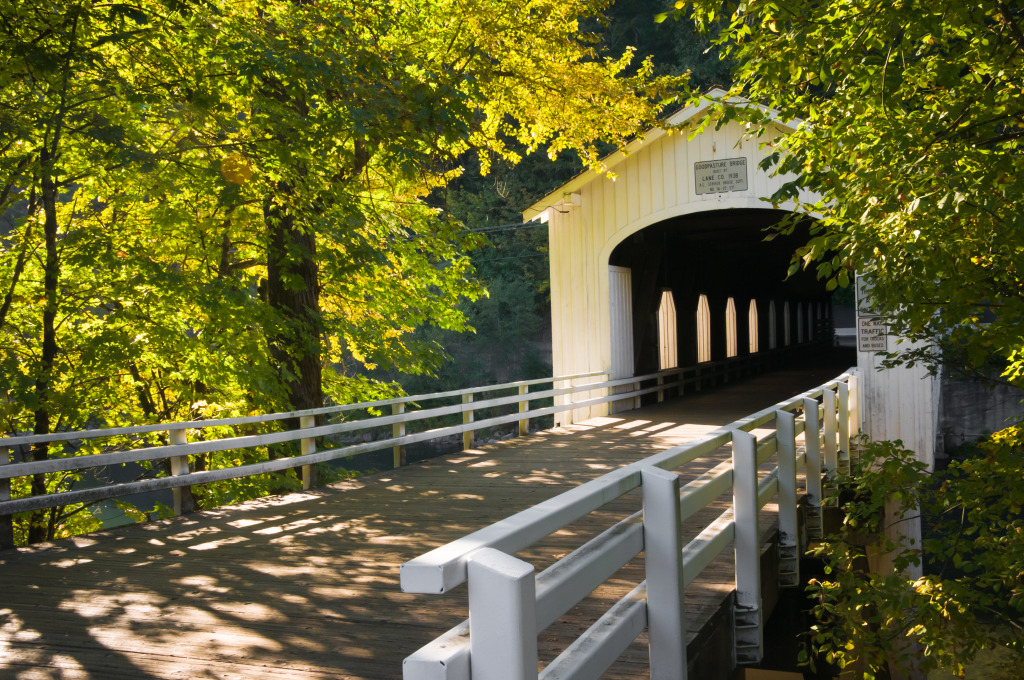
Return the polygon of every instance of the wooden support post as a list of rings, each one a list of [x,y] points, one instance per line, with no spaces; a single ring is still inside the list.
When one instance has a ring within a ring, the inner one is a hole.
[[[655,467],[642,469],[643,518],[645,562],[647,591],[647,615],[649,638],[650,676],[652,680],[680,680],[686,678],[686,632],[684,610],[684,581],[682,557],[681,522],[678,475]]]
[[[859,378],[857,374],[852,374],[849,379],[849,411],[850,433],[851,437],[859,437],[862,427],[861,418]],[[850,450],[851,461],[855,462],[859,461],[861,449],[859,440],[857,444],[851,443]]]
[[[529,391],[529,385],[519,385],[518,392],[521,398],[521,399],[518,405],[518,413],[526,413],[529,409],[529,399],[525,398]],[[518,436],[526,436],[529,431],[529,419],[522,419],[518,421]]]
[[[840,471],[846,474],[850,474],[850,427],[849,396],[850,392],[847,383],[841,382],[839,385],[839,416],[838,420],[839,440],[839,453],[838,464]]]
[[[556,415],[555,425],[565,426],[570,425],[575,421],[573,419],[574,415],[572,409],[568,408],[567,410],[560,412],[560,418]],[[569,393],[555,398],[560,400],[563,405],[571,405],[573,401],[573,393]],[[570,379],[566,381],[561,381],[561,389],[570,389],[574,388],[574,380]],[[611,402],[610,407],[617,407],[617,402]]]
[[[407,453],[405,444],[401,444],[393,446],[393,467],[396,469],[407,464]],[[406,426],[405,422],[393,423],[393,438],[405,437],[406,433]],[[393,405],[392,409],[393,415],[400,415],[405,413],[405,403],[401,402]]]
[[[657,392],[657,399],[659,403],[664,402],[664,388],[663,390],[664,382],[664,377],[659,375],[657,378],[657,384],[659,388]]]
[[[0,550],[14,548],[13,519],[13,515],[7,514],[0,514]],[[9,501],[11,498],[11,482],[8,478],[0,481],[0,501]],[[6,465],[10,463],[13,449],[0,447],[0,466]]]
[[[799,567],[800,555],[800,546],[797,510],[797,499],[795,415],[789,411],[778,410],[776,414],[776,425],[778,472],[779,572],[779,585],[783,587],[795,587],[800,585]]]
[[[316,465],[305,465],[301,467],[302,473],[302,488],[307,490],[316,486]],[[300,441],[300,454],[304,456],[316,453],[315,438],[302,438]],[[300,416],[300,428],[303,429],[316,427],[316,418],[312,415]]]
[[[468,425],[472,424],[474,420],[474,413],[472,407],[473,397],[473,393],[463,394],[462,401],[464,406],[463,413],[463,424]],[[468,429],[463,432],[463,449],[469,449],[473,447],[475,439],[475,433],[472,429]]]
[[[818,403],[815,399],[805,398],[803,402],[804,414],[805,473],[807,491],[808,507],[807,525],[809,537],[815,539],[820,539],[822,535],[822,501],[820,430],[819,426]]]
[[[838,467],[836,437],[836,396],[834,391],[826,389],[823,392],[824,418],[824,460],[826,475],[834,476]]]
[[[190,513],[193,509],[186,500],[189,496],[190,487],[185,486],[173,488],[173,511],[175,516]],[[188,455],[174,456],[170,458],[171,476],[180,476],[190,474]],[[171,429],[169,433],[169,445],[182,445],[187,444],[187,429]]]
[[[536,618],[536,593],[534,567],[528,563],[491,548],[482,548],[470,557],[467,565],[469,600],[471,677],[475,680],[536,680],[538,660]]]
[[[738,664],[758,663],[763,655],[763,640],[760,571],[760,535],[758,521],[759,510],[758,505],[757,442],[755,435],[735,429],[732,434],[733,442],[733,485],[735,573],[736,602],[734,614],[736,659]]]

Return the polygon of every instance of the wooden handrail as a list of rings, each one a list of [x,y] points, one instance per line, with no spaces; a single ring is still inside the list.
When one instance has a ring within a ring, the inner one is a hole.
[[[500,555],[512,556],[626,493],[644,485],[643,514],[636,513],[575,550],[536,577],[536,595],[531,588],[519,589],[537,602],[502,605],[513,611],[536,611],[536,632],[541,631],[641,551],[647,551],[647,579],[606,612],[596,624],[546,667],[540,678],[573,676],[585,667],[588,677],[598,675],[644,627],[638,621],[671,621],[674,617],[661,610],[655,618],[649,608],[672,606],[673,597],[648,597],[655,576],[659,592],[671,591],[674,579],[683,585],[690,583],[734,540],[736,545],[737,657],[749,661],[762,653],[758,512],[772,496],[779,496],[780,564],[793,565],[796,553],[796,466],[805,465],[810,509],[820,511],[820,487],[809,482],[825,471],[818,451],[830,435],[837,450],[848,451],[848,430],[857,431],[855,408],[857,396],[855,373],[846,373],[818,387],[751,414],[695,440],[625,466],[402,564],[400,581],[404,592],[443,594],[473,578],[472,560],[485,553],[492,562]],[[494,627],[502,625],[482,602],[476,610],[471,596],[469,619],[404,660],[405,680],[432,678],[468,680],[474,654],[488,658],[505,653],[500,647],[506,643]],[[663,491],[648,493],[646,484],[672,483],[672,476],[651,473],[652,469],[670,471],[731,442],[734,456],[675,491],[679,504],[678,513],[665,508]],[[685,649],[685,631],[673,625],[650,632],[652,678],[657,672],[685,679],[685,662],[680,673],[679,648]],[[706,527],[680,551],[671,537],[679,537],[679,523],[705,507],[732,487],[734,503]],[[774,456],[779,463],[763,480],[758,478],[758,466]],[[774,420],[776,430],[759,440],[751,433]],[[474,646],[473,631],[478,626],[486,632]],[[841,428],[824,426],[838,417],[845,420]],[[805,434],[804,451],[796,450],[797,436]],[[515,559],[517,574],[531,566]],[[536,649],[523,648],[523,658],[533,658]],[[663,499],[649,509],[648,497]],[[780,569],[779,580],[795,575]],[[666,516],[676,524],[665,529]],[[563,584],[554,595],[552,583]],[[651,542],[669,541],[659,548]]]

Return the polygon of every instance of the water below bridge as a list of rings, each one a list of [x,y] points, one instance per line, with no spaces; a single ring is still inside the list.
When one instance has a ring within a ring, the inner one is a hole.
[[[0,553],[0,678],[175,678],[200,679],[271,678],[281,680],[401,678],[402,658],[466,618],[465,588],[444,596],[403,594],[399,587],[399,566],[405,561],[606,472],[698,436],[832,378],[846,366],[823,365],[813,369],[782,371],[644,408],[433,459],[321,489]],[[541,660],[550,659],[643,576],[642,561],[623,570],[541,636]],[[519,555],[541,568],[637,508],[638,498],[628,496]],[[687,589],[688,630],[696,632],[732,589],[731,557],[724,557]],[[636,679],[648,676],[645,642],[640,638],[604,677]],[[684,477],[694,477],[718,463],[713,456],[693,462]]]

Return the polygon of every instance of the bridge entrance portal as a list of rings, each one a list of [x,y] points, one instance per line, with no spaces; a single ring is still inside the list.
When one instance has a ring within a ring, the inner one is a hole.
[[[766,229],[787,214],[787,204],[776,210],[767,201],[788,177],[771,177],[759,167],[777,140],[793,129],[779,120],[768,135],[753,138],[739,121],[707,126],[693,134],[710,107],[710,102],[671,115],[664,129],[654,129],[605,161],[605,172],[587,171],[524,211],[524,218],[547,220],[549,230],[554,375],[604,374],[617,378],[645,375],[673,365],[687,366],[772,350],[813,340],[829,310],[827,294],[810,272],[785,280],[791,254],[807,237],[806,231],[766,242]],[[605,403],[566,412],[558,422],[567,423],[609,413]]]
[[[610,253],[609,267],[628,273],[633,283],[628,301],[621,293],[609,300],[612,318],[631,317],[632,323],[627,341],[632,351],[631,371],[623,374],[621,358],[618,363],[619,375],[644,375],[666,369],[766,352],[808,342],[824,340],[829,330],[830,296],[811,271],[800,271],[788,278],[786,274],[793,251],[808,240],[806,224],[791,235],[770,237],[770,228],[784,216],[780,211],[765,209],[737,209],[700,212],[674,217],[648,227],[626,238]],[[613,355],[622,356],[621,337],[612,331]],[[628,313],[617,312],[618,307],[629,304]]]

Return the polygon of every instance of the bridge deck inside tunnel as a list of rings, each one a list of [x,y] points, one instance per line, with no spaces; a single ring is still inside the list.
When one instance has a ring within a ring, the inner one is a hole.
[[[417,555],[614,469],[693,438],[829,379],[846,367],[839,361],[800,370],[785,370],[637,410],[583,422],[369,476],[323,489],[0,553],[4,590],[0,606],[0,678],[363,678],[376,680],[401,677],[402,658],[465,618],[465,588],[440,598],[400,593],[398,566]],[[629,565],[541,636],[541,659],[551,658],[644,575],[642,563]],[[721,606],[733,586],[732,557],[724,557],[688,588],[686,617],[691,640]],[[563,530],[521,556],[543,568],[545,559],[560,556],[632,511],[639,500],[624,497],[622,504]],[[604,677],[636,679],[648,676],[645,642],[641,637]],[[720,452],[689,465],[683,477],[693,477],[717,464]],[[704,518],[696,516],[687,530],[695,534]]]

